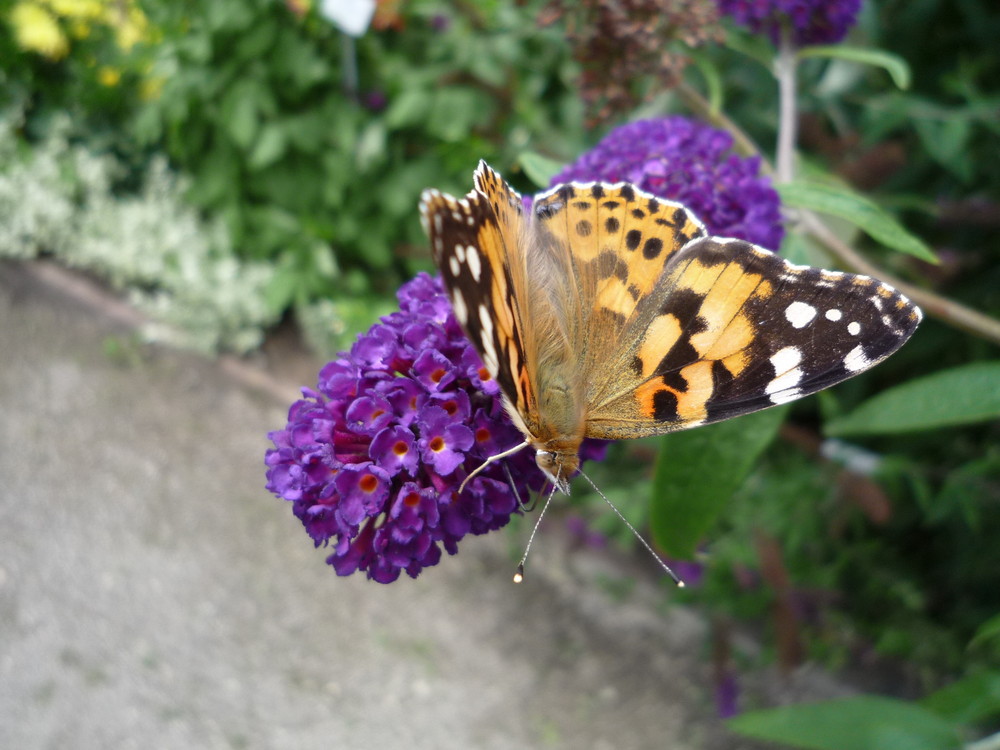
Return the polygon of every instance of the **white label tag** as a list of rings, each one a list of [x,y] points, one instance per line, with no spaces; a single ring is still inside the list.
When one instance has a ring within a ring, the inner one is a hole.
[[[319,11],[321,15],[346,33],[354,37],[360,37],[365,33],[371,22],[376,6],[375,0],[321,0]]]

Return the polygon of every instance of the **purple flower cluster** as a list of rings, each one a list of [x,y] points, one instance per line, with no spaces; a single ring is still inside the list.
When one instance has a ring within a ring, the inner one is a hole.
[[[553,178],[552,184],[573,181],[629,182],[654,195],[682,203],[692,210],[714,235],[743,239],[772,250],[778,250],[784,234],[780,211],[780,199],[767,177],[759,175],[760,158],[744,158],[730,152],[733,138],[726,132],[680,116],[632,122],[614,129],[593,148]]]
[[[487,458],[524,440],[502,409],[498,388],[455,319],[439,281],[423,273],[399,289],[400,310],[384,318],[356,341],[350,352],[327,364],[320,372],[318,390],[303,389],[304,398],[291,405],[286,428],[268,434],[275,447],[266,452],[268,489],[291,504],[316,546],[331,544],[333,551],[326,561],[342,576],[364,569],[371,580],[392,583],[405,570],[412,578],[439,561],[442,547],[453,555],[462,536],[483,533],[504,526],[519,506],[500,463],[493,464],[474,478],[460,495],[457,490],[463,479]],[[546,483],[529,450],[504,459],[522,501]],[[604,448],[586,444],[581,457],[598,458]]]
[[[766,33],[775,44],[779,44],[783,28],[788,30],[792,44],[797,47],[839,43],[856,22],[862,0],[717,0],[720,11],[730,16],[739,24],[756,33]]]

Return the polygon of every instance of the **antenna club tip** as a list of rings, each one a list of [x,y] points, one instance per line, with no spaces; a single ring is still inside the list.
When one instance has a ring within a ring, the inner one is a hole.
[[[524,569],[523,564],[519,564],[516,572],[513,577],[513,583],[518,584],[522,582],[524,578]]]
[[[682,580],[678,580],[677,579],[676,584],[678,588],[685,588],[686,586],[685,582]]]

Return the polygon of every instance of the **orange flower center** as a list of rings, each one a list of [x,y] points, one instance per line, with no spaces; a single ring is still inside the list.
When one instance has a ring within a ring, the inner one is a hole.
[[[378,481],[376,477],[370,474],[367,474],[359,481],[359,487],[365,492],[371,494],[378,486]]]
[[[441,436],[437,436],[430,441],[429,447],[435,452],[439,452],[445,448],[445,442]]]

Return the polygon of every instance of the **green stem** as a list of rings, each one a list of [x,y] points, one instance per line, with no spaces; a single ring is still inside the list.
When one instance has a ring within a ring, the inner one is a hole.
[[[786,31],[783,35],[774,66],[774,72],[778,82],[780,107],[779,112],[779,125],[776,158],[777,165],[775,178],[778,183],[787,183],[793,181],[795,174],[795,153],[797,138],[797,56]]]

